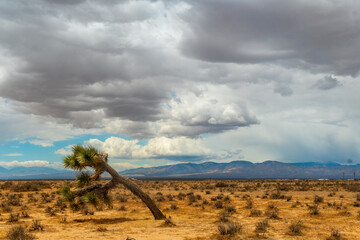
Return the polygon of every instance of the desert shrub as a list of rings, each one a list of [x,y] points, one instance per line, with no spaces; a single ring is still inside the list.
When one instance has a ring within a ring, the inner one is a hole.
[[[279,219],[279,210],[278,208],[275,208],[271,209],[267,209],[265,213],[265,215],[272,219]]]
[[[5,181],[1,186],[0,184],[0,188],[3,190],[10,190],[14,183],[10,181]]]
[[[170,207],[172,210],[176,210],[180,208],[176,205],[174,203],[173,205],[172,203]]]
[[[319,215],[320,214],[319,210],[318,205],[311,205],[313,206],[308,206],[309,210],[310,210],[309,214],[312,215]]]
[[[161,202],[165,201],[165,200],[164,196],[157,196],[156,199],[156,201]]]
[[[230,196],[226,195],[228,196],[225,196],[223,200],[227,202],[230,202],[231,199]]]
[[[359,201],[360,201],[360,193],[357,193],[356,196],[356,200]]]
[[[246,206],[245,207],[249,209],[252,209],[253,207],[253,202],[251,198],[248,198],[246,201]]]
[[[1,207],[3,212],[11,212],[12,211],[12,207],[11,209],[10,205],[3,203],[2,202]]]
[[[81,213],[84,215],[94,215],[94,211],[90,210],[88,207],[84,207],[83,209],[82,207]],[[101,206],[97,208],[98,211],[102,211]]]
[[[335,229],[331,229],[330,236],[325,240],[338,240],[343,239],[341,234],[340,234],[339,230]]]
[[[188,197],[189,203],[197,202],[196,201],[196,197],[193,195],[189,195]]]
[[[9,216],[9,218],[7,222],[11,223],[18,222],[20,214],[18,213],[11,213]]]
[[[228,187],[228,184],[224,182],[217,182],[215,185],[215,187],[221,188]]]
[[[167,195],[166,196],[169,202],[170,201],[174,201],[173,196],[174,195],[169,194]]]
[[[214,205],[215,208],[219,209],[223,208],[223,202],[221,201],[217,201]]]
[[[7,233],[6,238],[6,239],[11,240],[32,240],[36,237],[31,234],[27,233],[26,229],[24,226],[20,225],[12,227]]]
[[[280,191],[275,191],[277,192],[273,192],[270,196],[270,199],[284,199],[285,197],[286,196],[282,195]]]
[[[20,199],[22,195],[13,193],[9,193],[7,197],[7,204],[13,206],[21,206],[21,202]]]
[[[230,221],[229,216],[230,218],[230,214],[228,212],[224,211],[223,211],[219,213],[219,222],[226,222]]]
[[[21,214],[21,217],[24,218],[29,218],[30,217],[28,213],[25,211],[24,210]]]
[[[47,182],[43,181],[30,181],[28,182],[19,182],[16,184],[12,184],[10,188],[11,191],[16,192],[23,192],[34,191],[38,191],[47,188],[51,188],[51,184]]]
[[[229,205],[225,207],[225,211],[229,213],[235,213],[236,212],[236,208],[234,206],[230,205]]]
[[[324,198],[320,196],[316,195],[314,197],[314,203],[317,204],[322,203],[324,200]]]
[[[360,192],[360,183],[352,183],[350,184],[346,184],[343,186],[346,191],[353,192]]]
[[[291,234],[300,235],[303,228],[304,228],[303,223],[301,220],[297,220],[299,221],[292,222],[288,228]]]
[[[216,196],[217,197],[215,198],[220,200],[224,198],[224,195],[223,194],[219,194]]]
[[[344,210],[340,212],[339,211],[339,215],[344,216],[351,216],[352,215],[351,212],[350,212],[346,209]]]
[[[218,226],[218,230],[221,236],[222,235],[230,235],[232,236],[241,231],[242,227],[239,223],[233,221],[230,221],[226,222],[219,222]]]
[[[204,205],[208,205],[209,203],[209,201],[205,199],[204,199],[202,203]]]
[[[185,194],[180,192],[178,195],[178,199],[181,200],[183,200],[184,199],[186,195]]]
[[[61,197],[59,197],[59,199],[58,197],[54,206],[60,208],[61,210],[65,210],[66,209],[66,205]]]
[[[120,206],[118,210],[121,211],[126,211],[126,207],[124,206]]]
[[[289,184],[283,183],[285,184],[281,184],[277,185],[277,189],[280,191],[289,191],[293,189]]]
[[[118,201],[123,203],[128,201],[128,198],[122,195],[116,195],[116,198]]]
[[[264,233],[266,232],[269,225],[269,223],[268,219],[264,219],[266,220],[259,221],[256,225],[255,232],[260,233]]]
[[[66,223],[67,222],[67,218],[68,217],[64,216],[62,217],[60,222],[62,223]]]
[[[32,226],[31,224],[30,229],[32,231],[42,231],[44,230],[44,226],[41,224],[39,220],[35,220],[35,218],[32,222]]]
[[[176,225],[171,218],[171,217],[164,219],[164,221],[162,225],[164,227],[172,227],[176,226]]]
[[[355,201],[353,204],[354,207],[360,207],[360,202],[359,201]]]
[[[38,201],[39,200],[35,198],[33,193],[28,193],[28,203],[34,203]]]
[[[328,197],[332,197],[336,195],[336,193],[334,192],[332,192],[328,194]]]
[[[250,216],[255,217],[261,216],[261,212],[262,214],[261,210],[256,209],[252,209],[250,213]]]
[[[271,202],[267,205],[268,210],[269,209],[273,209],[277,208],[275,204]]]
[[[211,191],[207,190],[204,192],[208,195],[211,194]]]
[[[43,203],[48,203],[52,202],[52,199],[48,193],[46,193],[42,192],[41,195],[42,204]]]
[[[101,226],[97,228],[96,231],[101,232],[105,232],[109,230],[105,227],[101,227]]]

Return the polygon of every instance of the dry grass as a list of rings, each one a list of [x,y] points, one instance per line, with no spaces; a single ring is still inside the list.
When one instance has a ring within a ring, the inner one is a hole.
[[[59,197],[59,189],[67,184],[75,186],[72,181],[38,181],[34,182],[8,181],[0,181],[0,239],[6,239],[8,234],[29,234],[30,238],[43,239],[131,239],[142,240],[183,239],[192,240],[229,239],[327,239],[341,239],[356,240],[360,234],[360,191],[360,182],[335,180],[331,181],[243,180],[196,180],[180,181],[161,180],[157,181],[136,181],[140,186],[153,197],[169,220],[163,221],[154,221],[150,212],[142,202],[121,186],[111,192],[113,203],[110,207],[104,205],[95,207],[82,205],[70,206]],[[72,211],[77,208],[81,211]]]

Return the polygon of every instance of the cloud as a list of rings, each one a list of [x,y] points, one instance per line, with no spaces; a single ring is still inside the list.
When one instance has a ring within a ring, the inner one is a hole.
[[[17,161],[12,161],[8,162],[0,161],[0,166],[3,167],[9,168],[18,167],[48,167],[57,169],[61,169],[63,168],[62,164],[58,163],[52,163],[47,161],[41,160],[34,160],[30,161],[21,161],[23,162]]]
[[[188,1],[192,6],[191,10],[182,16],[187,23],[189,28],[182,41],[182,51],[186,56],[212,62],[234,63],[245,64],[270,63],[293,67],[307,69],[311,71],[331,72],[340,75],[350,75],[355,76],[359,73],[360,62],[358,58],[360,46],[359,40],[360,36],[359,29],[360,15],[353,10],[359,8],[359,3],[350,0],[344,1],[289,1],[285,2],[280,0],[272,1],[228,1],[222,2],[212,0],[208,1]]]
[[[290,146],[283,143],[275,146],[281,137],[285,143],[296,142],[302,149],[293,153],[326,158],[329,146],[343,138],[343,132],[355,132],[360,125],[358,108],[360,32],[360,16],[354,9],[359,9],[359,3],[350,0],[340,1],[239,1],[107,1],[64,1],[51,0],[37,2],[30,5],[17,1],[1,2],[0,32],[0,142],[16,140],[46,147],[55,146],[57,141],[69,140],[83,134],[105,134],[123,136],[124,140],[93,142],[126,159],[165,159],[195,161],[212,156],[218,160],[254,157],[257,161],[262,156],[287,158],[283,152],[293,159],[301,159],[291,155]],[[311,141],[301,134],[321,133],[323,142]],[[175,152],[155,150],[158,143],[173,146]],[[343,153],[355,150],[339,145],[338,153]],[[307,145],[307,141],[320,146],[316,152]],[[325,136],[328,128],[332,129],[332,138]],[[68,154],[70,149],[63,149],[56,154]],[[323,131],[318,132],[310,126],[320,126]],[[191,146],[196,146],[201,150],[195,151]],[[206,143],[215,138],[211,146]]]
[[[177,135],[190,136],[192,137],[206,133],[216,133],[247,126],[259,123],[255,116],[251,115],[245,106],[240,102],[237,103],[225,97],[218,97],[216,91],[222,89],[221,93],[228,91],[227,87],[219,87],[215,90],[209,85],[205,91],[200,90],[199,95],[193,92],[181,93],[180,97],[175,97],[169,102],[168,107],[169,120],[164,124],[161,125],[160,132],[172,136]]]
[[[164,58],[171,58],[169,54],[157,49],[146,47],[147,41],[158,44],[162,48],[169,36],[164,36],[157,40],[152,39],[159,36],[153,28],[159,24],[164,24],[162,15],[156,15],[160,11],[165,11],[163,4],[159,2],[139,1],[135,2],[126,1],[121,4],[116,4],[108,8],[104,8],[95,2],[89,2],[69,7],[65,5],[58,9],[50,4],[43,3],[33,4],[31,14],[26,10],[26,6],[19,3],[3,6],[7,14],[3,15],[2,21],[10,24],[2,24],[0,30],[4,33],[0,39],[0,46],[8,53],[9,57],[16,60],[20,64],[15,64],[14,71],[6,75],[5,81],[0,83],[0,95],[5,98],[12,99],[14,104],[21,111],[43,116],[50,116],[61,123],[70,123],[83,128],[101,127],[101,119],[106,118],[120,118],[136,121],[142,121],[158,119],[161,113],[159,107],[162,101],[170,96],[166,90],[171,82],[167,74],[173,67],[170,63],[162,64]],[[20,14],[27,12],[22,19],[14,19],[12,14]],[[26,43],[13,40],[20,39],[23,34],[27,35]],[[147,35],[142,37],[139,28],[144,28]],[[94,20],[84,9],[92,11],[95,16]],[[58,13],[54,15],[47,12],[51,9]],[[160,84],[154,79],[162,79]],[[123,21],[132,23],[122,25]],[[67,10],[64,16],[61,10]],[[39,48],[47,51],[38,51]]]
[[[0,130],[1,128],[0,142],[20,140],[23,143],[28,142],[32,144],[47,147],[53,146],[53,141],[61,141],[70,139],[77,135],[88,133],[98,134],[100,131],[95,129],[86,131],[83,129],[75,128],[69,124],[59,124],[50,119],[45,118],[34,115],[29,115],[21,112],[14,109],[12,102],[6,102],[0,96]]]
[[[109,157],[127,159],[167,159],[177,161],[182,159],[186,159],[189,161],[198,161],[209,157],[213,154],[212,151],[204,146],[201,139],[192,139],[184,137],[171,138],[161,137],[151,138],[146,145],[141,145],[138,140],[128,140],[116,137],[110,137],[103,142],[97,139],[91,139],[85,142],[85,144],[91,145],[109,154]]]
[[[184,89],[184,83],[202,81],[208,77],[206,72],[195,74],[193,80],[188,79],[188,73],[195,73],[199,68],[208,68],[199,62],[186,59],[176,50],[181,39],[185,27],[179,15],[189,10],[190,5],[183,3],[166,4],[160,1],[125,1],[118,4],[108,1],[109,8],[104,8],[94,1],[81,2],[71,5],[50,1],[32,5],[32,12],[28,12],[26,6],[20,3],[14,3],[3,6],[6,13],[0,20],[9,24],[1,25],[0,30],[4,33],[0,39],[0,49],[5,53],[4,62],[4,80],[0,82],[0,96],[11,100],[12,108],[19,112],[39,116],[47,121],[65,126],[73,126],[79,129],[95,129],[139,138],[159,136],[157,129],[163,129],[165,135],[181,135],[195,137],[202,134],[219,132],[256,123],[256,118],[248,115],[244,102],[240,105],[228,102],[214,104],[214,109],[204,102],[208,100],[199,96],[192,97],[192,102],[186,101],[187,96],[178,96],[184,98],[181,104],[174,103],[170,93],[176,89]],[[53,140],[38,135],[35,139],[25,141],[42,146],[52,146]],[[195,119],[194,113],[183,111],[191,106],[193,102],[198,102],[197,109],[202,115]],[[27,37],[26,43],[13,40],[20,39],[24,33]],[[168,128],[177,128],[177,132],[169,133]],[[13,16],[24,14],[22,19],[14,19]],[[182,121],[189,116],[193,121]],[[164,106],[172,104],[171,111]],[[47,10],[56,11],[52,15]],[[58,4],[55,9],[52,3]]]
[[[111,164],[116,170],[121,171],[128,169],[131,169],[143,167],[151,167],[151,166],[147,164],[139,165],[134,164],[126,162],[123,162],[119,163],[113,163]]]
[[[73,145],[69,145],[65,147],[57,150],[53,153],[66,156],[67,155],[71,155],[72,153],[72,148],[75,146]]]
[[[311,87],[321,90],[329,90],[339,86],[341,86],[340,82],[335,78],[331,76],[327,76],[322,79],[320,79]]]
[[[19,156],[23,156],[23,154],[21,153],[7,153],[9,154],[4,154],[1,156],[15,157]]]
[[[277,93],[278,93],[282,96],[291,96],[293,94],[293,90],[288,86],[284,86],[281,85],[277,86],[274,88],[274,92]]]

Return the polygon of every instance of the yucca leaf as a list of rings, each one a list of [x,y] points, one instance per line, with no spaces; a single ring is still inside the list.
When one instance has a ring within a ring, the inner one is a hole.
[[[98,205],[98,201],[95,193],[91,192],[86,193],[83,197],[83,198],[85,202],[93,205],[96,206]]]
[[[71,190],[69,185],[65,186],[65,187],[61,189],[60,193],[64,198],[66,200],[71,202],[75,199],[75,195],[74,194]]]
[[[77,180],[78,187],[83,187],[90,184],[91,180],[91,176],[89,172],[82,172],[76,176],[76,180]]]

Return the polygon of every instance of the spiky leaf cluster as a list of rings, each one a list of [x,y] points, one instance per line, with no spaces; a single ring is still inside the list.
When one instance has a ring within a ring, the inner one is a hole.
[[[81,170],[87,167],[91,167],[96,170],[97,165],[94,161],[99,154],[98,150],[94,147],[90,146],[75,145],[72,149],[72,154],[67,156],[63,159],[64,167],[73,169],[79,171],[81,171],[76,177],[78,187],[82,188],[87,185],[90,185],[92,180],[90,172],[85,172]],[[94,206],[104,203],[110,206],[111,200],[108,194],[107,190],[95,190],[87,193],[81,196],[76,197],[74,191],[73,193],[68,185],[61,190],[61,193],[66,200],[70,202],[70,207],[75,211],[82,209],[85,204],[90,204]],[[107,161],[107,158],[104,160]]]
[[[75,199],[75,195],[71,190],[69,185],[65,186],[65,187],[61,189],[60,193],[63,197],[66,200],[71,202]]]
[[[79,172],[81,173],[76,176],[76,178],[78,187],[83,187],[89,185],[91,182],[91,174],[88,172]]]
[[[91,146],[87,146],[85,147],[81,145],[74,145],[72,149],[72,154],[65,157],[64,156],[63,163],[65,168],[70,168],[79,171],[83,170],[86,167],[93,167],[94,164],[93,161],[96,155],[100,154],[99,153],[97,149]]]
[[[92,206],[97,206],[98,204],[98,198],[94,192],[90,192],[86,193],[83,197],[83,198],[85,202],[94,205]]]

